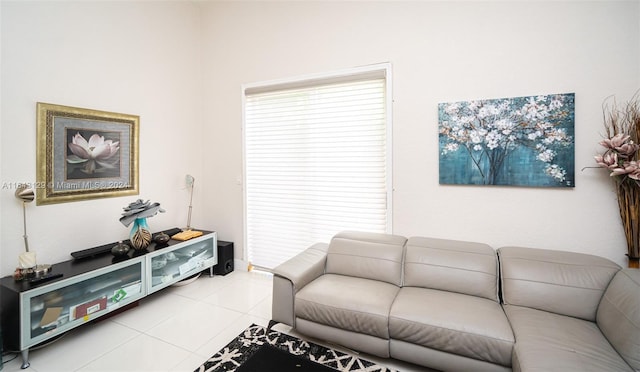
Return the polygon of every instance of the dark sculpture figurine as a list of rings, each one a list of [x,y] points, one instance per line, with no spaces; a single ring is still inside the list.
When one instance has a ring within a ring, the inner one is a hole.
[[[159,245],[161,246],[165,246],[170,239],[169,235],[163,232],[159,232],[161,233],[156,234],[154,238],[154,242]]]
[[[127,255],[128,251],[129,251],[130,247],[129,245],[121,241],[112,247],[111,252],[112,254],[117,257],[121,257]]]

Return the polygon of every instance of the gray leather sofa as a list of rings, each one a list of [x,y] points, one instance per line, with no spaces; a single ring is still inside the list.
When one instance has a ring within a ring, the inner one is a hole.
[[[300,333],[377,356],[395,358],[431,368],[446,371],[640,371],[640,270],[623,268],[604,258],[578,253],[529,248],[505,247],[495,250],[486,244],[451,240],[354,232],[344,232],[335,236],[329,244],[316,244],[274,269],[272,322],[290,325]]]

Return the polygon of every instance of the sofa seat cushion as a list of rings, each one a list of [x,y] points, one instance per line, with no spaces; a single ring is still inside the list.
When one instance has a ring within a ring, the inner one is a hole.
[[[414,287],[403,287],[395,300],[390,313],[389,330],[391,338],[454,354],[505,366],[510,366],[514,340],[513,334],[503,310],[497,302],[485,298],[438,290]]]
[[[295,299],[295,311],[296,317],[337,328],[374,336],[385,339],[389,339],[388,324],[388,317],[391,306],[400,288],[390,283],[368,279],[332,274],[325,274],[308,284],[297,293]]]
[[[633,370],[624,361],[607,340],[594,322],[525,307],[509,305],[504,305],[505,311],[513,329],[516,341],[514,352],[513,371],[541,371],[629,371]]]

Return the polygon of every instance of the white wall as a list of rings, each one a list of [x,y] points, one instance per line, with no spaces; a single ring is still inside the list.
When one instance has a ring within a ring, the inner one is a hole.
[[[197,185],[201,178],[203,152],[200,131],[202,122],[201,77],[201,24],[197,6],[189,2],[28,2],[3,0],[1,4],[1,182],[10,184],[16,182],[36,182],[36,101],[130,114],[140,115],[140,195],[40,206],[27,204],[28,232],[31,249],[37,252],[39,263],[50,263],[71,259],[70,252],[127,238],[129,230],[118,221],[123,207],[138,197],[160,202],[167,211],[150,219],[149,224],[153,231],[186,225],[189,198],[184,179],[187,173],[194,174]],[[2,189],[0,194],[1,212],[1,275],[11,274],[17,265],[17,256],[23,251],[21,206],[11,189]],[[201,217],[202,209],[194,209],[193,225],[208,228]],[[201,204],[203,189],[196,189],[194,204]]]
[[[236,256],[243,252],[243,218],[242,177],[241,84],[335,70],[380,62],[393,63],[394,133],[394,232],[405,235],[420,235],[486,242],[493,246],[516,245],[568,250],[602,255],[626,266],[625,244],[612,185],[605,172],[598,169],[579,170],[592,165],[602,130],[601,103],[613,93],[621,100],[628,99],[640,85],[640,14],[638,1],[594,2],[519,2],[216,2],[203,4],[204,66],[204,100],[207,107],[203,131],[214,149],[206,158],[204,173],[208,191],[204,196],[205,218],[219,231],[222,239],[236,241]],[[439,102],[570,92],[576,93],[576,187],[572,189],[551,189],[463,186],[442,186],[438,184],[437,106]]]
[[[394,232],[406,235],[424,235],[486,242],[496,247],[509,244],[573,250],[602,255],[626,265],[624,240],[611,183],[601,169],[579,170],[593,164],[592,157],[599,149],[603,99],[612,94],[627,100],[640,85],[640,6],[638,1],[472,2],[200,2],[178,1],[75,2],[55,1],[29,2],[1,0],[0,99],[0,180],[4,182],[35,182],[35,102],[44,102],[141,115],[140,197],[160,202],[168,211],[149,220],[152,230],[185,225],[188,201],[183,178],[189,172],[196,177],[193,226],[218,230],[220,239],[236,242],[236,259],[243,253],[242,171],[241,84],[329,71],[380,62],[392,62],[394,71]],[[571,190],[464,186],[438,185],[437,102],[540,94],[576,92],[576,188]],[[124,197],[42,206],[28,205],[30,243],[43,264],[69,259],[69,252],[127,237],[128,230],[118,222],[122,207],[138,197]],[[10,275],[23,248],[20,204],[9,190],[0,190],[0,275]]]

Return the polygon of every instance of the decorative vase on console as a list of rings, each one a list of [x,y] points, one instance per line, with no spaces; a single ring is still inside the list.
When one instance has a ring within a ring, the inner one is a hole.
[[[604,105],[604,121],[606,138],[599,143],[607,150],[601,155],[594,156],[598,165],[609,170],[611,178],[615,181],[620,214],[627,244],[628,267],[639,268],[640,256],[640,148],[638,144],[640,136],[640,91],[620,109],[616,104],[614,99],[612,106]]]
[[[146,218],[136,218],[133,223],[129,236],[131,244],[134,249],[139,250],[146,249],[149,245],[152,239],[152,235],[148,226]]]
[[[139,199],[123,208],[124,210],[120,219],[120,222],[127,227],[133,223],[132,227],[129,234],[131,245],[135,250],[143,250],[148,247],[152,239],[152,235],[147,222],[147,218],[155,215],[159,212],[165,212],[157,202],[152,204],[148,201],[144,201]]]

